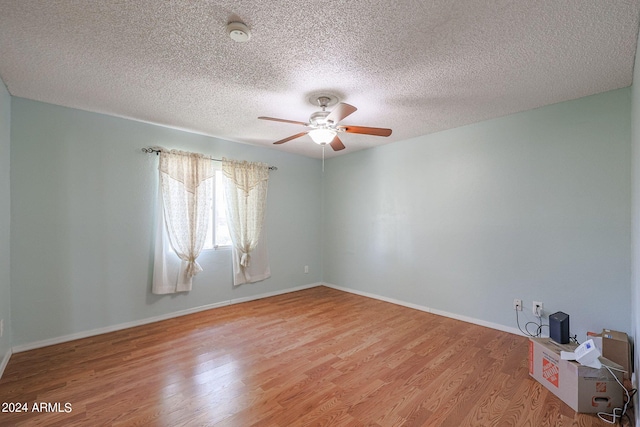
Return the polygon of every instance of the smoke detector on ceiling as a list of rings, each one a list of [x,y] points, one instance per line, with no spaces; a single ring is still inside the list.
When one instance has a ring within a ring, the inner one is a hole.
[[[250,39],[251,34],[249,29],[244,23],[240,22],[231,22],[227,24],[227,30],[228,34],[232,40],[236,41],[241,43],[246,42]]]

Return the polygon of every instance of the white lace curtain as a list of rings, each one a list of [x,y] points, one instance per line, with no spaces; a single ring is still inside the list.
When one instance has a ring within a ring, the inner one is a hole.
[[[180,292],[192,290],[192,277],[203,270],[196,260],[205,244],[213,194],[213,182],[214,172],[211,159],[200,154],[172,150],[160,152],[159,166],[160,178],[160,188],[158,226],[154,264],[153,292],[159,294]]]
[[[225,195],[227,203],[227,217],[233,246],[232,250],[234,281],[234,285],[259,281],[270,277],[270,271],[263,228],[266,206],[269,172],[268,164],[224,159],[222,165],[222,171],[225,178]]]

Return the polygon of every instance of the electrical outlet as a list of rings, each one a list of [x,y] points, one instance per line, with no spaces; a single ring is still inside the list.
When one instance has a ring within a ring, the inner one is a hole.
[[[307,274],[309,273],[309,268],[308,266],[304,266],[304,273]]]
[[[520,299],[514,299],[513,302],[513,309],[515,310],[522,311],[522,300]]]
[[[543,303],[538,301],[533,301],[532,307],[532,311],[535,316],[538,317],[542,317],[543,309]]]

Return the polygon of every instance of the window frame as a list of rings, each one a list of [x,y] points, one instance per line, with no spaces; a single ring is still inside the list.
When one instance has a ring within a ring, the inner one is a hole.
[[[225,244],[219,244],[217,239],[220,234],[216,219],[217,219],[216,213],[218,212],[218,209],[222,209],[226,218],[226,201],[224,197],[223,178],[221,167],[214,167],[214,190],[211,205],[210,219],[207,234],[207,239],[202,251],[230,250],[232,246],[229,235],[229,243]],[[217,200],[220,193],[221,193],[220,199],[221,203]]]

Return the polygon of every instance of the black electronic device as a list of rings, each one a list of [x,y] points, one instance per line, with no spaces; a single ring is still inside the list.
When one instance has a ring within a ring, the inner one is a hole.
[[[562,344],[566,344],[570,342],[569,335],[569,315],[565,313],[561,312],[557,312],[550,315],[549,318],[549,322],[550,338],[556,342]]]

